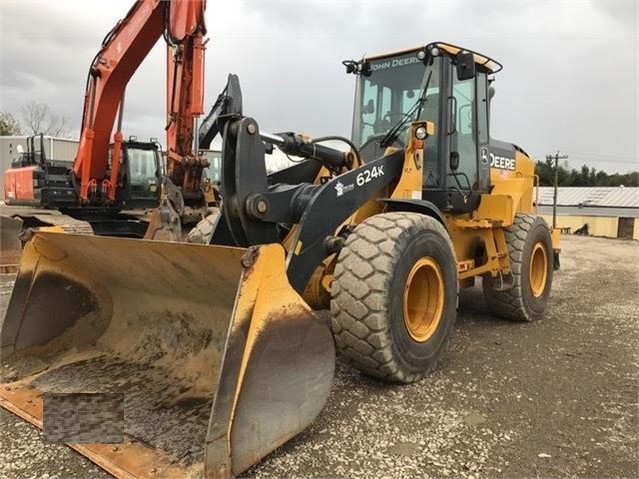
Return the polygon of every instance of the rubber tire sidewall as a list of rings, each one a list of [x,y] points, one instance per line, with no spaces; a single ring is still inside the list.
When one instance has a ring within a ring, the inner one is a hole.
[[[537,218],[529,231],[524,245],[521,278],[523,308],[532,320],[537,319],[542,316],[546,309],[552,285],[553,273],[553,252],[550,234],[546,225],[542,219]],[[530,280],[530,262],[536,243],[542,243],[545,249],[547,270],[546,282],[542,294],[538,297],[533,296]]]
[[[410,383],[426,375],[435,368],[453,330],[456,316],[458,287],[456,262],[452,244],[445,228],[436,219],[416,213],[394,212],[376,215],[367,219],[357,226],[347,240],[336,265],[331,304],[332,323],[337,347],[365,374],[397,382]],[[418,343],[410,335],[404,322],[403,309],[404,286],[407,278],[415,263],[424,256],[431,257],[439,266],[443,283],[444,303],[438,328],[429,339]],[[370,274],[360,267],[364,262],[373,270]]]
[[[409,238],[405,246],[398,242],[398,260],[388,278],[389,300],[388,309],[389,319],[389,331],[391,338],[391,344],[402,370],[418,375],[431,371],[435,366],[439,357],[445,348],[453,329],[456,317],[457,289],[456,261],[445,238],[433,230],[429,230],[418,236]],[[411,269],[418,260],[425,257],[429,257],[435,260],[441,271],[443,282],[444,305],[439,323],[433,335],[422,343],[414,340],[407,329],[404,318],[403,304],[405,284]]]
[[[507,229],[505,233],[511,264],[511,269],[514,279],[514,287],[505,291],[496,291],[493,287],[494,280],[491,275],[484,275],[483,280],[484,294],[490,309],[497,315],[515,321],[533,321],[539,319],[546,310],[552,286],[554,267],[553,251],[549,228],[543,218],[528,214],[517,214],[513,225]],[[543,293],[538,297],[533,296],[530,281],[530,261],[535,245],[541,242],[546,250],[547,260],[547,275]],[[518,245],[523,242],[523,246]]]

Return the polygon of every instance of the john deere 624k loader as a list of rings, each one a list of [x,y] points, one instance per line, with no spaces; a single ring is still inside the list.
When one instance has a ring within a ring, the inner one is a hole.
[[[224,138],[220,209],[200,230],[199,244],[85,236],[38,231],[27,244],[1,334],[4,383],[0,389],[0,404],[37,424],[42,424],[42,392],[124,392],[126,441],[119,448],[98,444],[72,446],[117,475],[170,477],[197,474],[218,476],[238,474],[313,422],[328,396],[334,369],[334,343],[363,373],[401,383],[419,380],[436,366],[454,329],[459,289],[481,282],[489,308],[497,315],[520,322],[541,318],[547,305],[559,250],[558,237],[534,211],[534,162],[518,145],[490,139],[490,80],[502,65],[486,56],[437,41],[424,47],[343,64],[357,78],[353,131],[345,152],[322,144],[327,138],[310,139],[293,133],[263,134],[254,119],[242,115],[238,82],[232,76],[211,120]],[[292,167],[267,176],[264,152],[272,145],[307,159]],[[330,308],[330,327],[312,311]]]

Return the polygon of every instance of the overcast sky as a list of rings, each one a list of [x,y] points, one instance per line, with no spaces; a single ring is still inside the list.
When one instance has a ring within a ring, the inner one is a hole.
[[[242,85],[245,114],[254,117],[265,131],[300,131],[315,136],[350,134],[355,76],[345,74],[340,61],[424,45],[435,40],[451,42],[489,55],[504,64],[504,70],[496,75],[491,136],[518,144],[539,160],[558,150],[569,155],[569,167],[579,168],[583,163],[612,173],[638,170],[638,84],[638,4],[637,0],[571,1],[330,1],[219,1],[209,0],[206,13],[208,32],[205,103],[207,111],[223,87],[229,72],[238,73]],[[21,106],[30,99],[47,104],[64,115],[77,135],[81,119],[86,73],[106,33],[129,10],[132,0],[87,1],[55,0],[0,0],[0,110],[19,115]],[[164,47],[161,40],[127,88],[124,134],[141,137],[164,136]]]

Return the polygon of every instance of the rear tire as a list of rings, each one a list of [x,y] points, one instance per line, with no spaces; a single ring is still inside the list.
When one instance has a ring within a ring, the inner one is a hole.
[[[539,319],[545,311],[551,290],[554,269],[553,264],[553,252],[549,228],[543,218],[528,214],[516,214],[513,225],[505,229],[505,236],[511,263],[511,269],[514,279],[514,287],[505,291],[496,291],[493,286],[494,279],[489,275],[483,276],[483,292],[490,310],[496,315],[515,321],[531,321]]]
[[[437,220],[420,214],[392,212],[368,218],[355,228],[342,249],[335,270],[335,280],[332,286],[331,312],[333,332],[337,346],[360,370],[369,375],[403,383],[415,382],[433,370],[446,347],[453,329],[456,313],[458,287],[456,262],[452,244],[445,229]]]

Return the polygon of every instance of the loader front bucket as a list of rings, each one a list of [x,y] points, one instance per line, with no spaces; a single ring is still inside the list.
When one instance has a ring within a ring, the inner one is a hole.
[[[22,220],[11,217],[0,216],[0,273],[13,273],[17,272],[22,252],[22,245],[19,238],[22,228]]]
[[[48,410],[43,410],[43,393],[124,393],[124,439],[122,444],[69,444],[117,477],[223,477],[237,475],[308,426],[323,407],[331,386],[335,361],[332,337],[328,326],[317,317],[287,283],[283,248],[276,244],[246,249],[46,232],[38,232],[27,242],[0,336],[0,405],[41,427]]]

